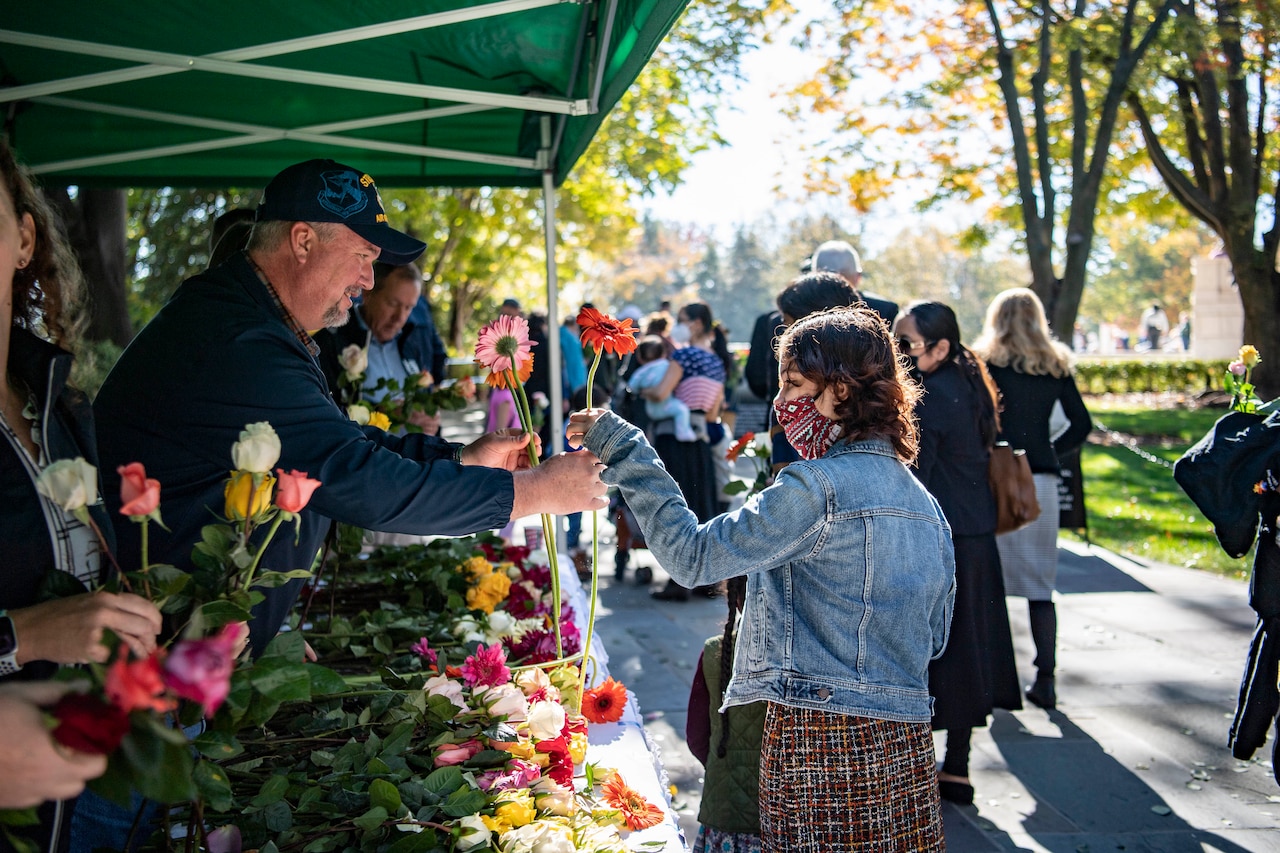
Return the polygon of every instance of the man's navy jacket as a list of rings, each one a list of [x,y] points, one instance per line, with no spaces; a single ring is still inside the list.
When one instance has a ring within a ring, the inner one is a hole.
[[[232,466],[231,448],[247,424],[268,421],[283,444],[278,468],[301,471],[323,483],[302,514],[301,534],[295,542],[292,526],[281,528],[260,565],[266,570],[310,569],[332,519],[371,529],[412,534],[462,535],[503,526],[509,519],[514,499],[512,475],[505,470],[459,466],[451,460],[455,445],[422,434],[399,437],[353,423],[335,404],[315,358],[286,325],[267,290],[243,254],[212,270],[188,280],[127,348],[105,382],[94,404],[105,495],[112,518],[119,518],[119,466],[138,460],[161,485],[161,514],[170,532],[150,526],[150,560],[190,568],[192,547],[200,538],[201,528],[223,513],[225,481]],[[250,640],[260,652],[283,623],[302,583],[296,580],[285,587],[264,591],[267,599],[255,610]],[[139,526],[122,520],[116,526],[121,566],[138,566],[140,559]]]

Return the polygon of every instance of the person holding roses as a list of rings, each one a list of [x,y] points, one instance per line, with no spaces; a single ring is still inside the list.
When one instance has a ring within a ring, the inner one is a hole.
[[[34,729],[39,707],[54,702],[60,690],[49,685],[10,686],[7,682],[46,680],[59,665],[107,660],[104,633],[111,631],[142,656],[155,649],[161,615],[149,601],[133,594],[88,593],[86,584],[98,584],[105,570],[95,525],[110,543],[111,523],[97,497],[100,488],[91,466],[73,460],[96,460],[93,423],[87,398],[68,384],[82,279],[54,212],[4,140],[0,139],[0,507],[0,573],[0,683],[0,733],[5,785],[26,777],[32,786],[16,794],[22,799],[75,796],[88,778],[101,772],[102,763],[70,752],[58,752],[44,727]],[[39,825],[12,830],[46,851],[65,849],[70,808],[54,798],[38,808]],[[53,491],[37,490],[39,474],[58,464],[64,472]],[[34,766],[36,755],[49,759]],[[10,762],[24,763],[31,774]]]
[[[393,381],[404,389],[410,381],[417,382],[424,372],[432,383],[445,379],[447,356],[423,292],[423,275],[414,264],[396,265],[379,263],[374,266],[374,285],[358,306],[352,308],[344,324],[317,332],[315,339],[321,350],[319,361],[335,399],[342,401],[341,376],[354,372],[361,376],[360,389],[373,394],[381,381]],[[414,411],[408,418],[427,435],[439,435],[440,415]],[[352,371],[343,356],[353,347],[362,352],[363,364],[359,371]]]

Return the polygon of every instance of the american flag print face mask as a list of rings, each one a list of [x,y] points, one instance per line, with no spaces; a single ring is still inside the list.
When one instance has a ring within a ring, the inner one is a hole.
[[[824,415],[818,410],[813,396],[807,395],[783,402],[780,397],[774,400],[774,409],[777,422],[782,426],[786,438],[802,459],[809,460],[821,458],[842,433],[840,424]]]

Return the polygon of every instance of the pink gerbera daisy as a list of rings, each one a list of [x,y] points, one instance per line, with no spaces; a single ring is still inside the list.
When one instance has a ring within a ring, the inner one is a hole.
[[[466,658],[461,668],[461,673],[466,684],[471,687],[482,686],[490,687],[504,685],[511,679],[511,673],[506,664],[506,653],[502,643],[495,643],[487,648],[483,644],[478,647],[475,654]]]
[[[475,357],[476,362],[495,373],[503,373],[510,370],[520,373],[526,362],[530,361],[532,348],[535,344],[529,338],[529,329],[527,321],[523,318],[502,316],[482,328],[479,334]]]

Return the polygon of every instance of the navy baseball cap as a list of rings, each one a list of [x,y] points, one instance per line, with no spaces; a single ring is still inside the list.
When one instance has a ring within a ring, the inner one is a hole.
[[[381,249],[378,261],[398,265],[412,262],[423,253],[426,247],[424,243],[390,227],[374,179],[357,169],[328,159],[314,159],[287,167],[275,176],[266,186],[262,200],[256,210],[255,221],[291,221],[340,223]]]

